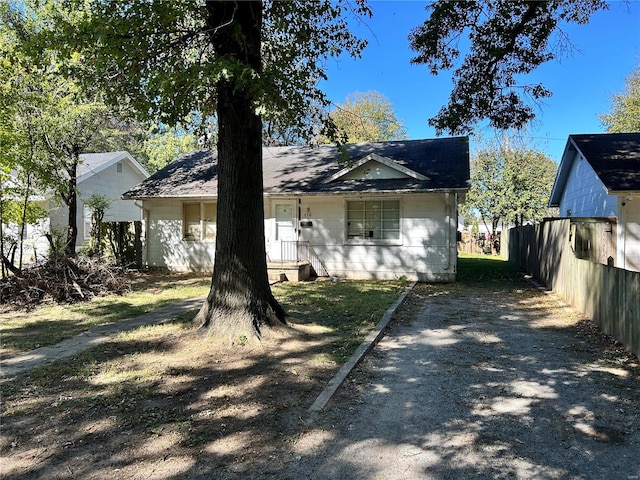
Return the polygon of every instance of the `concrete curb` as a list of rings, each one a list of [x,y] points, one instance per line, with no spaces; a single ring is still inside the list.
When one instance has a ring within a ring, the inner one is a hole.
[[[409,293],[415,286],[417,282],[414,282],[403,292],[393,305],[389,307],[375,328],[365,339],[352,356],[341,368],[329,382],[325,388],[309,408],[309,412],[319,412],[325,407],[333,395],[355,367],[361,362],[364,357],[378,342],[382,338],[384,330],[390,321],[394,313]]]
[[[133,330],[142,326],[149,325],[162,324],[183,313],[200,306],[207,296],[201,296],[170,305],[139,316],[101,325],[60,342],[54,345],[37,348],[18,356],[0,361],[0,384],[32,369],[62,359],[70,357],[91,347],[106,342],[119,333]]]

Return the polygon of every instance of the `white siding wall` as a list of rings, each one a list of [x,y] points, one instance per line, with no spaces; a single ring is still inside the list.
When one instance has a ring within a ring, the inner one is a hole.
[[[625,201],[625,205],[619,204],[619,223],[617,227],[618,236],[617,241],[617,259],[616,266],[629,270],[640,271],[640,196],[635,196],[630,199]]]
[[[48,218],[44,218],[33,224],[27,224],[24,233],[23,245],[22,246],[23,264],[38,262],[45,260],[49,250],[49,243],[45,235],[50,232],[50,222]],[[3,234],[15,239],[19,239],[21,231],[17,224],[3,225]],[[18,260],[19,251],[16,255],[16,263]]]
[[[122,172],[118,174],[116,164],[112,165],[106,169],[88,178],[79,185],[80,193],[80,197],[83,202],[89,198],[95,191],[111,199],[111,206],[106,210],[104,220],[106,222],[125,221],[129,222],[140,220],[141,217],[139,208],[135,206],[133,201],[129,200],[122,200],[120,197],[124,192],[141,182],[144,178],[133,170],[129,163],[123,160],[122,162]]]
[[[85,245],[88,234],[85,230],[85,203],[95,191],[111,199],[111,204],[105,213],[104,222],[123,221],[139,221],[141,217],[140,209],[130,200],[123,200],[119,197],[125,192],[142,181],[144,177],[131,167],[127,160],[122,160],[122,173],[117,173],[117,165],[115,164],[87,178],[77,185],[79,189],[76,220],[78,229],[77,246]],[[60,207],[50,212],[52,230],[60,232],[66,232],[68,210],[64,204]]]
[[[183,239],[183,201],[179,199],[156,199],[144,201],[145,210],[145,218],[143,231],[146,236],[145,243],[145,261],[149,267],[166,268],[176,271],[212,271],[215,252],[215,241],[187,241]]]
[[[343,180],[380,179],[408,178],[407,175],[395,169],[374,160],[370,160],[364,164],[350,171],[340,178]]]
[[[455,280],[456,262],[455,240],[456,235],[455,199],[453,193],[449,197],[449,205],[445,208],[445,194],[415,194],[411,195],[392,195],[385,198],[400,199],[401,219],[401,241],[393,245],[369,244],[354,244],[346,241],[346,201],[382,197],[329,196],[303,197],[299,205],[302,219],[312,219],[313,227],[300,229],[299,239],[309,241],[311,248],[322,261],[331,276],[349,278],[393,279],[405,276],[410,279],[437,281],[451,281]],[[268,241],[273,231],[269,228],[266,233]],[[447,214],[449,221],[447,229]]]
[[[322,261],[330,275],[345,278],[391,279],[405,276],[409,279],[436,281],[454,281],[456,269],[456,224],[455,195],[436,194],[391,195],[387,197],[400,200],[401,216],[401,241],[393,245],[351,244],[346,241],[346,201],[361,199],[354,196],[314,196],[298,198],[289,198],[300,210],[300,218],[313,221],[313,228],[298,228],[298,239],[310,242],[311,248]],[[215,242],[183,241],[182,199],[156,199],[145,201],[146,257],[147,264],[152,267],[164,267],[177,271],[212,270],[215,253]],[[268,198],[265,202],[265,209],[268,213],[265,219],[266,249],[274,239],[274,221],[271,215],[273,202],[287,200],[283,198]]]
[[[67,222],[68,218],[68,211],[67,207],[63,204],[59,204],[52,201],[49,213],[51,234],[56,235],[66,235]]]
[[[587,161],[582,158],[577,153],[568,176],[566,186],[559,204],[559,210],[560,216],[584,217],[609,217],[616,216],[617,210],[617,197],[608,195],[604,186],[597,176],[592,168]]]

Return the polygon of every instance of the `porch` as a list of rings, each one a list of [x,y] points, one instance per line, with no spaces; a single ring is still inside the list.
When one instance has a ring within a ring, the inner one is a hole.
[[[323,277],[328,277],[329,274],[319,258],[310,246],[308,241],[281,241],[280,258],[276,259],[267,258],[268,277],[270,282],[285,281],[297,282],[309,280],[310,278]]]

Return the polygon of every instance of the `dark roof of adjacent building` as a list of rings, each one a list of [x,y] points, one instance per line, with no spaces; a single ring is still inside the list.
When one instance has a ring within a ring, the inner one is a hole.
[[[570,135],[565,148],[551,196],[550,205],[557,206],[565,188],[569,173],[577,152],[588,162],[609,193],[622,192],[640,191],[640,133],[610,133],[608,134],[586,134]]]
[[[307,146],[263,147],[263,166],[264,190],[266,194],[299,194],[438,191],[467,190],[469,178],[469,143],[467,137],[446,138],[355,144],[346,146],[347,156],[351,164],[374,154],[389,160],[392,164],[419,174],[415,177],[375,180],[346,180],[338,178],[333,181],[326,181],[351,165],[344,160],[338,147],[326,145],[313,147]],[[215,151],[197,151],[183,156],[124,194],[123,198],[138,199],[161,197],[190,197],[217,196],[217,159]]]

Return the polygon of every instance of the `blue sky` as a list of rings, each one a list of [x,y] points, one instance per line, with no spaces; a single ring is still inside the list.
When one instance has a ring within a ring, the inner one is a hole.
[[[560,160],[568,135],[575,133],[600,133],[605,131],[597,115],[610,111],[610,97],[623,91],[626,79],[640,61],[640,0],[612,1],[609,10],[596,12],[588,25],[565,24],[562,29],[568,36],[576,51],[569,55],[547,63],[531,74],[531,82],[540,81],[554,93],[537,111],[537,116],[527,133],[529,145],[545,152],[556,162]],[[409,47],[407,37],[411,29],[424,21],[426,1],[370,1],[374,16],[363,24],[354,24],[351,29],[359,36],[370,41],[360,60],[353,60],[348,57],[328,61],[328,80],[322,87],[334,103],[342,103],[350,93],[374,90],[383,94],[393,103],[395,114],[403,121],[410,139],[435,138],[435,130],[426,123],[447,101],[451,85],[451,72],[444,72],[437,76],[431,76],[426,66],[409,64],[414,53]],[[480,129],[481,136],[488,138],[495,134],[489,129]],[[472,150],[479,143],[472,140]]]

